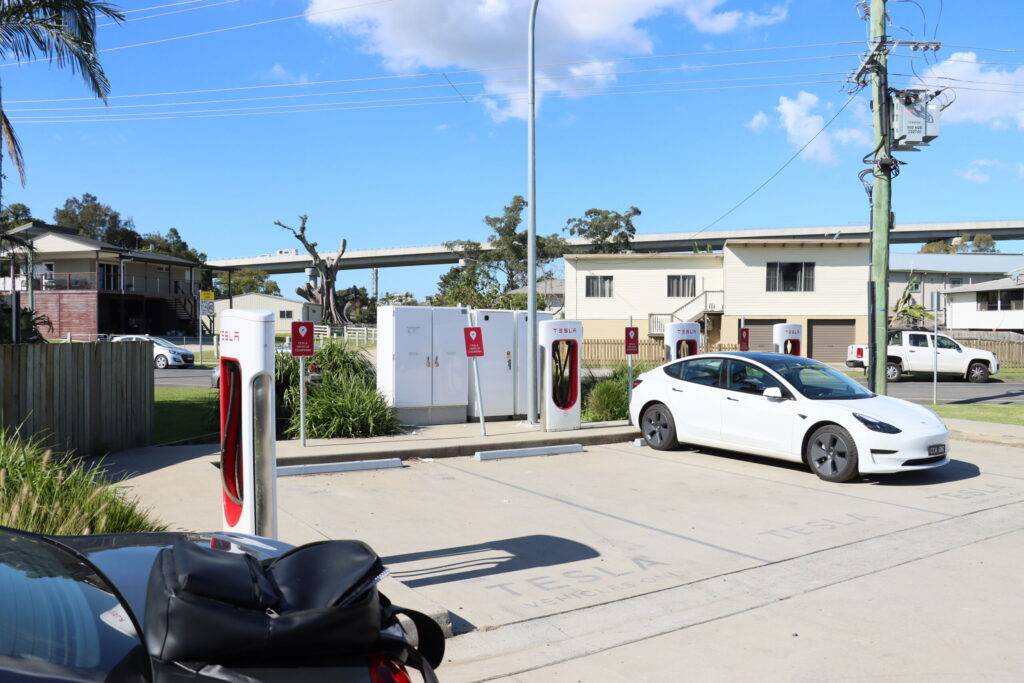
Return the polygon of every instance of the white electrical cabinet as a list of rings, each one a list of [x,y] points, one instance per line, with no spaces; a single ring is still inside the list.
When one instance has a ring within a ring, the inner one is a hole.
[[[939,137],[941,108],[933,99],[926,90],[910,89],[891,96],[892,122],[892,141],[896,151],[916,151]]]
[[[515,360],[515,312],[510,310],[471,310],[470,315],[470,324],[481,328],[485,355],[476,359],[479,371],[481,397],[485,417],[510,417],[515,415],[515,393],[516,373],[519,367]],[[469,415],[474,418],[480,417],[477,405],[477,388],[471,377],[469,384]]]
[[[404,423],[421,425],[465,422],[467,415],[469,369],[464,344],[463,331],[469,322],[467,308],[452,307],[383,306],[378,309],[377,387],[396,411],[399,420]]]

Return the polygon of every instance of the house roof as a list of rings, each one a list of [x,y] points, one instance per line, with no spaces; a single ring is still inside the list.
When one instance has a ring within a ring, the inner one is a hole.
[[[725,247],[736,246],[751,246],[774,247],[785,246],[812,247],[867,247],[871,241],[864,239],[831,239],[827,240],[815,239],[784,239],[744,238],[742,239],[730,239],[725,242]]]
[[[240,298],[253,296],[270,299],[295,304],[299,304],[315,306],[320,306],[320,304],[310,302],[298,299],[294,299],[277,295],[273,295],[256,292],[246,292],[248,293],[236,294],[232,298],[236,300]],[[229,297],[223,297],[216,300],[217,301],[229,301]]]
[[[543,296],[560,296],[564,295],[564,280],[559,278],[544,278],[537,281],[537,293]],[[510,293],[527,293],[528,288],[524,286],[510,291]]]
[[[190,266],[203,265],[191,260],[165,254],[150,251],[130,249],[107,242],[83,236],[76,229],[62,226],[47,224],[37,220],[33,220],[27,223],[12,229],[12,233],[24,238],[35,240],[48,235],[56,235],[62,239],[71,241],[82,247],[96,251],[114,252],[125,258],[137,261],[171,265]]]
[[[945,290],[946,294],[951,294],[1014,289],[1024,289],[1024,277],[1008,277],[974,284],[951,288]]]
[[[1003,274],[1024,268],[1024,254],[932,254],[910,253],[892,253],[890,257],[890,271],[905,271],[966,274]]]
[[[601,253],[575,254],[566,254],[563,259],[573,261],[606,260],[649,260],[666,259],[670,260],[682,258],[722,258],[722,252],[701,253],[681,252],[671,253],[649,253],[645,252],[639,253],[631,252],[629,253],[619,253],[605,254]]]

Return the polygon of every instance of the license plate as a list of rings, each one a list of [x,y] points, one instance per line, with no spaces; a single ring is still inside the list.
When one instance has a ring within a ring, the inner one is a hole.
[[[928,448],[928,453],[933,456],[940,455],[944,455],[946,452],[946,444],[939,444],[937,445],[930,445]]]

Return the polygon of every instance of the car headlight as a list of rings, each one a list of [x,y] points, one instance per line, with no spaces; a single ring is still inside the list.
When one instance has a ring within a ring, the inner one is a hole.
[[[852,413],[856,418],[869,429],[873,431],[890,434],[897,434],[901,432],[899,428],[887,423],[859,413]]]

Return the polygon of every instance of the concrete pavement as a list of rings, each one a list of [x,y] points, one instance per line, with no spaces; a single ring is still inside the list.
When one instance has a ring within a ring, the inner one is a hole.
[[[451,639],[441,680],[643,680],[697,675],[703,678],[816,678],[852,675],[927,677],[943,673],[995,677],[1024,671],[1017,640],[1023,630],[1024,596],[1014,571],[1024,560],[1024,451],[997,442],[1018,437],[1020,428],[950,420],[954,432],[992,440],[991,444],[953,438],[951,464],[938,470],[868,478],[848,486],[823,483],[802,467],[751,456],[705,451],[657,452],[623,443],[588,447],[587,453],[489,463],[463,458],[409,462],[402,469],[289,478],[278,481],[280,537],[294,544],[328,538],[361,538],[383,555],[393,574],[385,591],[397,601],[447,614],[458,636]],[[206,529],[219,527],[219,478],[212,449],[199,446],[117,454],[110,466],[135,473],[123,482],[175,528]]]

